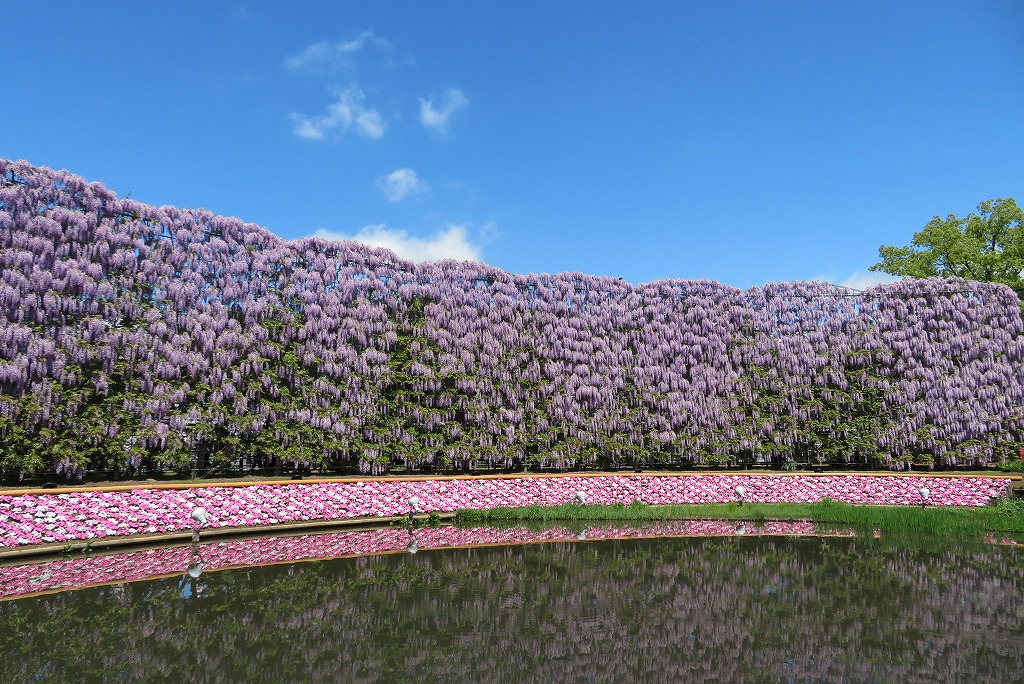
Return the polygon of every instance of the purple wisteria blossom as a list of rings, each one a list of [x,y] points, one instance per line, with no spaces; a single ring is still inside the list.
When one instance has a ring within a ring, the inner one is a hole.
[[[395,466],[434,471],[536,467],[561,469],[678,464],[833,462],[902,469],[913,463],[947,467],[1000,462],[1024,446],[1024,329],[1015,292],[1002,285],[941,279],[906,281],[856,294],[824,283],[775,283],[743,291],[706,280],[666,280],[634,286],[618,279],[580,274],[511,274],[480,263],[409,263],[386,250],[313,238],[286,242],[256,225],[198,210],[142,205],[69,173],[0,159],[0,470],[7,475],[54,472],[76,480],[90,470],[137,472],[158,468],[305,466],[381,474]]]

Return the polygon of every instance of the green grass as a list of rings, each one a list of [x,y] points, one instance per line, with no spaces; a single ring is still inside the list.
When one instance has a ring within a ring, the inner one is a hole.
[[[819,503],[782,504],[730,503],[726,504],[653,506],[637,503],[630,505],[589,505],[569,504],[547,507],[498,508],[487,510],[459,510],[456,515],[456,523],[511,521],[564,521],[605,520],[644,521],[657,520],[742,520],[754,522],[804,520],[846,526],[861,530],[876,530],[893,533],[919,533],[943,535],[968,535],[990,533],[1024,533],[1024,500],[1007,501],[998,505],[979,508],[850,505],[827,500]]]

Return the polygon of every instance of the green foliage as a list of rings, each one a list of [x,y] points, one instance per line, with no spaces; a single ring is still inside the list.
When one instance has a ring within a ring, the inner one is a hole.
[[[1000,283],[1011,286],[1024,301],[1024,279],[1020,276],[1024,265],[1024,213],[1012,198],[985,201],[978,205],[978,214],[971,213],[962,218],[953,213],[944,218],[936,216],[921,230],[914,234],[911,245],[902,247],[883,246],[878,250],[882,260],[869,268],[874,271],[916,278],[925,278],[935,276],[954,277],[978,281]]]
[[[976,508],[852,505],[826,499],[818,503],[790,504],[730,503],[726,504],[649,506],[644,504],[582,505],[575,503],[553,506],[532,506],[517,508],[498,508],[487,510],[458,510],[455,523],[472,523],[502,521],[642,520],[738,520],[755,521],[778,520],[811,520],[818,523],[850,526],[869,536],[876,530],[884,533],[977,536],[987,533],[1024,533],[1024,503],[1019,499],[1004,501],[991,507]]]

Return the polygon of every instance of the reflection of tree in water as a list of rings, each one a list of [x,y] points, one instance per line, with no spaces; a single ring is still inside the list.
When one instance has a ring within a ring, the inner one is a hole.
[[[95,680],[144,681],[155,678],[200,682],[196,672],[207,672],[205,681],[392,681],[401,677],[429,681],[809,681],[1012,681],[1024,663],[1023,556],[1018,548],[927,549],[868,540],[769,539],[614,541],[429,552],[203,573],[208,589],[202,602],[181,600],[176,578],[0,603],[0,681],[27,681],[44,671],[43,681]]]

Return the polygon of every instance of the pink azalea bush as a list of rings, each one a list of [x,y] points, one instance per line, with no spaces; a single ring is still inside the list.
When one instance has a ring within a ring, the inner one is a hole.
[[[410,512],[409,499],[417,497],[423,512],[453,512],[459,509],[557,505],[577,501],[580,493],[588,504],[627,504],[637,501],[649,504],[701,504],[734,502],[817,502],[826,498],[851,504],[914,505],[925,503],[921,490],[929,489],[928,504],[939,506],[982,506],[1007,493],[1010,480],[993,477],[801,476],[739,475],[671,476],[596,476],[581,475],[544,478],[511,476],[498,478],[407,480],[398,479],[250,485],[235,487],[215,486],[186,488],[0,495],[0,546],[7,547],[97,539],[107,537],[187,531],[195,524],[190,516],[197,506],[206,510],[208,528],[232,528],[345,519],[401,516]]]

